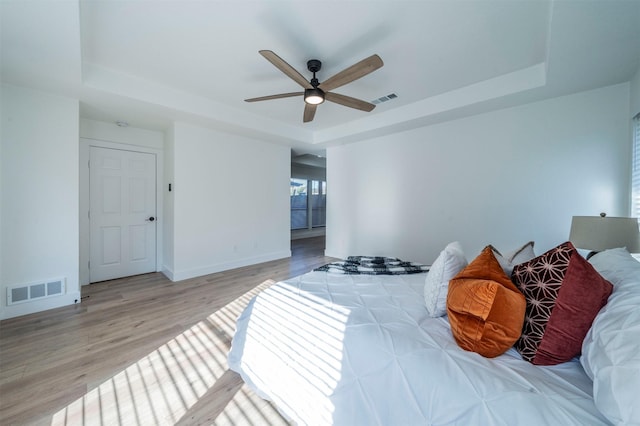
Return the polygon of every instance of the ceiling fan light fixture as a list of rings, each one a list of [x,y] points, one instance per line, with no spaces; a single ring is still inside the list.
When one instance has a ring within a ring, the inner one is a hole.
[[[307,69],[313,74],[313,78],[309,81],[294,68],[272,51],[268,50],[260,50],[259,53],[283,73],[304,88],[304,92],[283,93],[274,95],[245,99],[246,102],[253,102],[292,97],[302,95],[305,103],[303,118],[304,123],[312,121],[318,105],[326,100],[347,107],[367,112],[372,111],[376,106],[372,103],[366,102],[356,98],[335,93],[331,91],[352,82],[367,75],[383,66],[381,59],[376,53],[335,74],[321,84],[315,75],[322,68],[321,60],[313,59],[307,61]]]
[[[324,92],[320,89],[315,88],[311,89],[305,89],[304,99],[305,103],[312,105],[317,105],[323,103],[325,99]]]

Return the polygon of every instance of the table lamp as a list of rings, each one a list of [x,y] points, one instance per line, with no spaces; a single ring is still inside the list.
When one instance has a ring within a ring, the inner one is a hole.
[[[607,217],[605,213],[601,213],[600,216],[573,216],[572,221],[569,239],[576,248],[598,251],[620,247],[625,247],[631,253],[636,253],[640,252],[640,233],[638,225],[638,220],[636,218],[616,217]]]

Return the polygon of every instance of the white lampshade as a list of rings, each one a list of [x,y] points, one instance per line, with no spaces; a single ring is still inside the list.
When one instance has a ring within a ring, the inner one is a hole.
[[[626,247],[629,252],[634,253],[640,252],[640,233],[638,225],[638,220],[635,218],[591,216],[574,216],[572,220],[571,229],[569,239],[576,248],[598,251],[620,247]]]

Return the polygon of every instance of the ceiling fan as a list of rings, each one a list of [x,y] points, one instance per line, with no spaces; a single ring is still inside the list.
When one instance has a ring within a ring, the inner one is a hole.
[[[327,100],[345,106],[368,112],[374,109],[376,105],[352,97],[331,92],[332,90],[354,81],[374,71],[383,66],[383,62],[379,56],[375,54],[343,70],[321,83],[316,77],[316,72],[320,71],[322,64],[320,60],[312,59],[307,62],[307,69],[313,73],[313,78],[309,81],[290,65],[272,51],[268,50],[260,50],[259,53],[281,71],[305,89],[304,92],[295,92],[245,99],[246,102],[253,102],[299,96],[304,96],[305,105],[303,117],[303,122],[309,122],[313,120],[317,106]]]

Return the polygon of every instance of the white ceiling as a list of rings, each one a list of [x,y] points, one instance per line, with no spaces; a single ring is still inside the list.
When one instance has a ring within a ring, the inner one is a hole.
[[[165,130],[172,121],[184,121],[288,144],[305,153],[337,143],[344,143],[522,103],[628,81],[640,67],[640,0],[556,1],[534,0],[315,1],[129,0],[0,0],[2,19],[2,81],[80,98],[82,117],[108,121],[125,120],[137,127]],[[305,62],[313,57],[324,62],[318,77],[320,81],[377,52],[386,65],[371,74],[334,91],[368,101],[394,92],[399,98],[380,104],[370,114],[327,102],[319,106],[314,122],[302,124],[303,100],[299,97],[246,104],[243,99],[300,90],[299,86],[257,53],[262,49],[272,50],[310,79]]]

